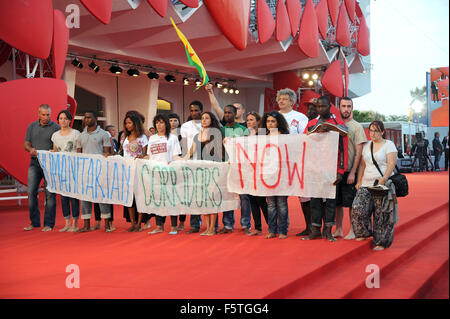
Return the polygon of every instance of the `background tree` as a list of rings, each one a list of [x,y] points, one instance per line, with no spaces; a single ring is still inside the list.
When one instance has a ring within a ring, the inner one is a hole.
[[[387,119],[384,115],[377,112],[371,110],[369,111],[363,111],[353,110],[353,119],[360,123],[365,122],[371,122],[375,120],[385,121]]]
[[[407,123],[408,119],[408,115],[389,115],[387,118],[388,121],[406,121]]]

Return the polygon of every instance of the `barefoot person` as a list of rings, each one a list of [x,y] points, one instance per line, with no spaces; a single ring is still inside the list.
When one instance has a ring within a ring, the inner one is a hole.
[[[133,113],[126,116],[124,120],[124,129],[123,156],[126,158],[143,158],[147,152],[148,139],[144,131],[143,124],[140,117]],[[131,232],[140,232],[143,215],[142,213],[137,212],[135,199],[133,199],[133,203],[131,207],[123,207],[127,210],[129,219],[131,223],[131,227],[126,231]],[[125,218],[127,218],[126,213],[125,214]],[[135,221],[137,216],[137,222]]]
[[[295,92],[288,88],[277,91],[277,96],[276,100],[281,113],[284,117],[288,125],[290,135],[291,134],[303,134],[304,131],[308,123],[308,117],[302,113],[294,110],[293,108],[297,100],[297,96]],[[311,217],[310,208],[310,198],[306,197],[297,197],[301,205],[305,221],[306,229],[295,236],[307,236],[310,232],[310,221]]]
[[[384,250],[392,245],[394,234],[394,227],[398,220],[398,207],[395,195],[395,188],[389,178],[393,173],[397,160],[397,149],[395,145],[392,141],[386,139],[384,124],[380,121],[373,121],[369,126],[369,130],[371,141],[365,144],[363,148],[362,156],[358,170],[357,191],[353,204],[351,219],[352,225],[357,241],[368,239],[372,235],[373,239],[374,250]],[[389,188],[389,192],[382,196],[378,196],[371,193],[369,188],[375,185],[384,185]],[[373,213],[373,231],[371,228],[371,217]]]
[[[95,111],[86,111],[84,117],[85,129],[80,135],[77,145],[77,153],[96,154],[101,154],[106,157],[109,156],[109,150],[111,146],[111,141],[109,133],[100,128],[97,124],[97,116]],[[92,209],[93,203],[88,201],[81,201],[81,217],[84,223],[83,228],[79,229],[78,232],[86,232],[90,231],[90,220],[92,216]],[[111,232],[110,222],[109,220],[111,216],[111,205],[99,203],[101,218],[104,219],[105,227],[105,232]]]
[[[147,154],[144,158],[168,164],[174,160],[180,160],[179,154],[181,154],[181,148],[177,136],[171,133],[171,126],[169,120],[163,114],[158,114],[153,119],[153,125],[156,129],[156,134],[152,135],[149,140],[147,150]],[[164,232],[164,224],[167,216],[156,215],[156,228],[148,234],[154,234]],[[178,217],[175,215],[171,217],[171,229],[169,234],[173,235],[177,235],[177,221]]]
[[[205,160],[220,162],[222,162],[223,154],[222,134],[218,120],[211,112],[202,112],[201,119],[202,131],[194,136],[192,146],[184,159]],[[206,235],[211,236],[216,234],[216,224],[218,213],[204,214],[206,229],[201,235]]]
[[[267,200],[265,196],[258,196],[248,195],[250,203],[251,211],[253,217],[254,223],[254,230],[249,233],[248,236],[262,235],[262,231],[261,212],[262,212],[267,225],[268,221],[268,217]],[[247,126],[250,136],[257,135],[260,127],[262,118],[259,113],[253,112],[249,112],[246,117],[247,121]]]
[[[45,195],[46,199],[45,203],[44,224],[42,231],[50,231],[54,228],[56,212],[56,194],[49,192],[46,188],[46,184],[43,171],[37,158],[37,150],[44,150],[48,151],[53,149],[53,144],[51,140],[52,134],[60,129],[58,125],[50,119],[51,111],[50,106],[43,104],[39,106],[38,112],[39,120],[31,123],[27,129],[24,145],[24,149],[30,153],[31,160],[28,170],[28,189],[29,213],[31,224],[23,229],[27,231],[40,227],[41,223],[38,196],[38,192],[40,183],[44,178]]]
[[[72,120],[72,116],[69,111],[63,110],[58,115],[57,120],[61,128],[61,129],[53,134],[51,138],[53,145],[53,152],[76,152],[76,147],[80,134],[78,130],[73,129],[69,126]],[[78,230],[78,222],[80,207],[79,201],[78,199],[61,195],[61,205],[65,222],[65,226],[58,231],[63,232],[73,232]],[[72,212],[72,227],[70,224],[70,220],[71,210]]]
[[[344,207],[349,208],[349,222],[351,219],[351,209],[354,198],[356,194],[356,175],[360,160],[364,143],[368,141],[361,125],[352,118],[353,104],[352,100],[347,97],[343,97],[339,103],[339,111],[344,122],[348,129],[348,165],[341,181],[336,187],[336,227],[333,236],[336,237],[343,237],[343,232],[342,228],[344,212]],[[350,222],[350,230],[344,239],[348,240],[355,238]]]
[[[268,239],[277,237],[277,233],[279,239],[286,239],[289,226],[288,205],[287,196],[267,196],[268,216],[269,234],[265,236]],[[262,121],[262,126],[265,127],[269,136],[275,136],[281,134],[289,134],[289,126],[281,112],[274,111],[265,114]]]
[[[317,109],[320,117],[309,121],[304,133],[311,134],[321,134],[329,131],[329,127],[315,129],[320,122],[328,123],[334,126],[339,132],[339,139],[337,147],[338,149],[338,153],[336,179],[333,184],[337,185],[342,179],[348,163],[347,158],[348,139],[347,134],[348,130],[343,121],[335,118],[330,109],[331,107],[331,102],[328,96],[320,96],[317,101]],[[325,199],[321,198],[311,198],[310,208],[311,208],[312,232],[306,237],[301,238],[304,240],[318,239],[323,237],[321,233],[323,209],[325,207],[325,237],[328,241],[333,242],[337,239],[332,235],[331,230],[335,224],[336,208],[336,198],[330,198]]]

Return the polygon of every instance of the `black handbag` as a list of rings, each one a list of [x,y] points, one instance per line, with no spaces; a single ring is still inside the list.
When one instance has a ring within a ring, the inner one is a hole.
[[[395,173],[390,177],[389,178],[393,183],[395,187],[397,197],[403,197],[407,196],[409,192],[409,188],[408,183],[406,176],[400,173],[399,174],[399,169],[396,164],[395,168],[397,169],[397,173]],[[374,164],[381,175],[381,176],[385,176],[384,175],[381,171],[373,155],[373,142],[371,142],[371,153],[373,164]]]

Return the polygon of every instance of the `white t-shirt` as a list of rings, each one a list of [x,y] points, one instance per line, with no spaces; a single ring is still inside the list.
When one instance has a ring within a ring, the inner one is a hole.
[[[202,130],[201,121],[199,120],[194,121],[194,119],[183,124],[180,129],[180,134],[182,138],[186,138],[187,142],[187,147],[188,149],[183,151],[185,152],[189,151],[192,145],[194,136],[201,132],[202,132]]]
[[[173,161],[173,156],[181,154],[181,148],[177,136],[173,134],[169,134],[169,138],[155,134],[150,137],[148,144],[147,153],[150,157],[151,160],[167,163]]]
[[[125,139],[123,143],[124,158],[125,157],[129,157],[134,158],[140,155],[146,155],[144,154],[143,153],[143,148],[148,145],[148,140],[147,136],[144,134],[138,138],[130,142],[127,136]]]
[[[309,121],[307,116],[300,112],[293,110],[289,111],[291,112],[285,113],[284,113],[279,112],[284,116],[286,120],[290,130],[290,134],[303,134],[306,127]]]
[[[370,145],[372,144],[372,140],[364,144],[362,155],[365,162],[365,168],[361,186],[364,187],[368,187],[373,186],[375,180],[381,178],[382,176],[376,167],[373,163],[371,155],[371,150]],[[385,142],[381,148],[376,152],[374,153],[374,157],[382,173],[384,174],[387,168],[387,154],[392,153],[398,154],[397,148],[394,143],[389,140],[385,140]]]
[[[56,148],[57,152],[77,152],[77,147],[76,147],[78,139],[80,135],[79,131],[73,128],[69,134],[65,136],[61,135],[61,130],[57,131],[52,135],[51,140]]]

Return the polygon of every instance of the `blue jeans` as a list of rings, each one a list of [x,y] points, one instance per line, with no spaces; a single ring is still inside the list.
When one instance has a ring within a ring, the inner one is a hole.
[[[92,215],[92,207],[93,203],[88,201],[80,201],[81,207],[81,219],[91,219]],[[107,204],[99,203],[100,210],[102,219],[110,219],[111,215],[112,209],[110,204]]]
[[[79,214],[80,208],[79,200],[75,198],[68,197],[61,195],[61,204],[63,215],[65,219],[70,219],[71,207],[72,209],[72,216],[75,220],[79,218]]]
[[[234,211],[224,211],[223,214],[222,223],[223,221],[224,228],[232,230],[234,229],[235,220]]]
[[[38,192],[40,183],[42,179],[44,179],[44,174],[42,168],[41,168],[37,159],[32,158],[30,164],[28,171],[28,190],[29,212],[31,222],[32,226],[37,227],[41,226],[39,205],[38,198]],[[44,223],[44,227],[47,226],[53,228],[55,224],[56,210],[56,194],[50,192],[45,188],[45,192],[46,200],[45,204]],[[44,188],[48,184],[44,181]]]
[[[443,153],[439,152],[435,152],[435,157],[434,166],[435,170],[440,169],[439,162],[440,162],[441,154]]]
[[[287,200],[287,196],[271,196],[267,198],[268,212],[268,218],[269,232],[273,234],[280,234],[287,235],[288,230],[289,226],[288,205]]]
[[[240,221],[242,228],[245,228],[250,229],[251,227],[251,206],[249,196],[245,194],[241,195],[238,196],[240,196],[241,204],[241,217]]]

